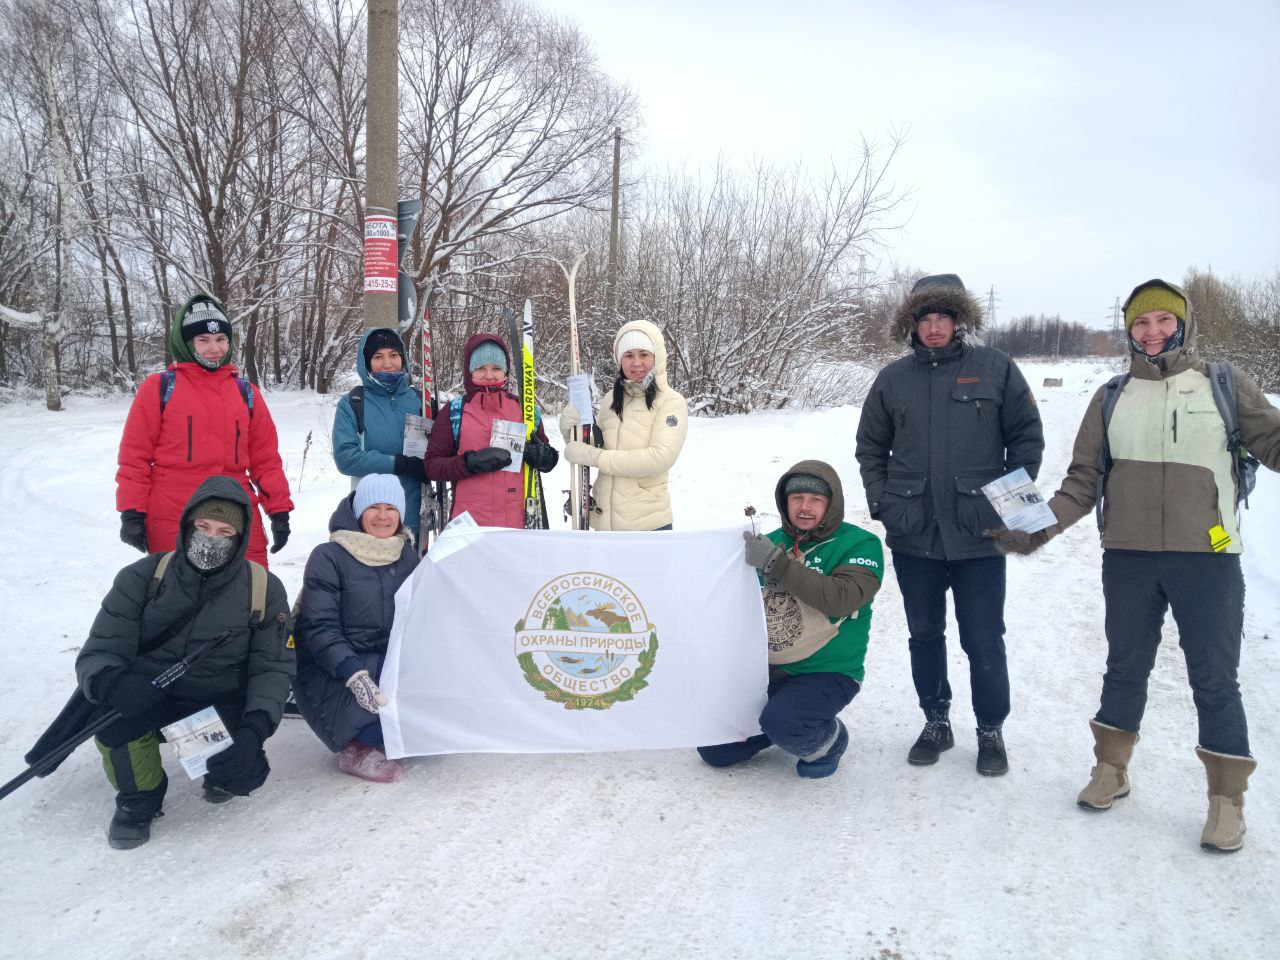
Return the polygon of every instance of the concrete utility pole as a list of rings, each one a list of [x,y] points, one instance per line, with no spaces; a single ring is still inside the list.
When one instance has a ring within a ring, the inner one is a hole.
[[[364,232],[364,328],[397,327],[397,144],[398,122],[398,0],[367,0],[367,65],[366,202]]]
[[[606,296],[606,321],[612,323],[616,316],[616,295],[618,260],[619,228],[620,166],[621,127],[616,127],[613,135],[614,147],[611,214]]]

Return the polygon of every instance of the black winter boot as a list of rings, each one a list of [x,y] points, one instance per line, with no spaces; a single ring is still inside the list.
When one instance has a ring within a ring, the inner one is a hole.
[[[134,810],[124,805],[119,805],[111,820],[108,830],[108,844],[114,849],[131,849],[145,844],[150,838],[151,824],[154,819],[164,816],[161,811],[153,811],[147,806],[140,810]]]
[[[1009,768],[1000,727],[978,727],[976,731],[978,740],[978,754],[976,764],[977,772],[985,776],[1001,776],[1007,773]]]
[[[235,794],[212,782],[206,776],[202,784],[202,791],[203,799],[212,804],[221,804],[229,801],[233,799]]]
[[[954,738],[948,719],[928,720],[919,736],[909,751],[908,762],[913,765],[932,765],[938,761],[941,753],[952,748],[954,744]]]

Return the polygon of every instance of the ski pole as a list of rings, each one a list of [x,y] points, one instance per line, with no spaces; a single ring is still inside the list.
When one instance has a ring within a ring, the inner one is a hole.
[[[64,759],[79,746],[122,717],[118,710],[111,710],[82,730],[72,735],[48,751],[45,755],[28,766],[26,770],[0,787],[0,799],[6,797],[27,782]],[[184,658],[168,668],[152,680],[153,685],[161,689],[168,687],[186,673],[191,666],[208,653],[231,638],[231,632],[227,631],[203,643]]]

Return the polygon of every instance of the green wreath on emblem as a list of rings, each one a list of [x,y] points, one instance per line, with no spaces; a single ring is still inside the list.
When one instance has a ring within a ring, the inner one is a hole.
[[[636,693],[647,686],[647,678],[655,663],[658,646],[656,630],[651,630],[650,641],[646,649],[639,654],[637,669],[631,677],[613,691],[597,696],[585,697],[564,691],[542,675],[535,664],[533,653],[521,653],[517,658],[525,678],[530,685],[543,693],[547,700],[564,704],[565,708],[571,710],[593,709],[600,710],[607,709],[615,703],[634,699]],[[522,618],[515,626],[517,633],[525,628],[525,622]]]

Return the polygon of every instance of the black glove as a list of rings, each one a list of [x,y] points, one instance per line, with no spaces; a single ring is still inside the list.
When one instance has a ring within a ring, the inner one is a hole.
[[[544,473],[553,469],[558,462],[559,454],[550,444],[535,440],[527,441],[524,449],[523,462],[538,472]]]
[[[260,711],[252,711],[244,716],[241,722],[232,732],[232,745],[227,749],[210,757],[207,762],[208,777],[213,784],[239,796],[246,796],[265,782],[270,771],[262,745],[271,732],[271,725],[266,714]]]
[[[1047,543],[1050,538],[1048,530],[1041,530],[1031,534],[1021,530],[986,530],[987,535],[993,539],[999,552],[1006,555],[1011,553],[1024,556],[1032,553]]]
[[[509,450],[497,447],[488,447],[479,450],[469,451],[464,454],[465,467],[470,474],[477,474],[497,471],[511,464],[511,454]]]
[[[753,534],[744,530],[743,535],[745,551],[745,562],[765,575],[769,574],[784,552],[782,547],[774,543],[762,534]]]
[[[271,555],[277,553],[286,545],[291,533],[288,512],[280,512],[269,516],[272,536],[272,546],[270,550]]]
[[[118,670],[114,675],[97,682],[106,703],[127,719],[135,719],[157,714],[168,706],[170,701],[164,690],[154,685],[148,677],[125,670]]]
[[[417,457],[407,457],[396,453],[394,457],[394,465],[393,472],[398,475],[407,476],[421,483],[427,483],[428,479],[425,472],[425,466],[423,458]]]
[[[148,552],[145,523],[145,514],[136,510],[130,509],[121,512],[121,518],[120,539],[126,544],[135,548],[144,553]]]

